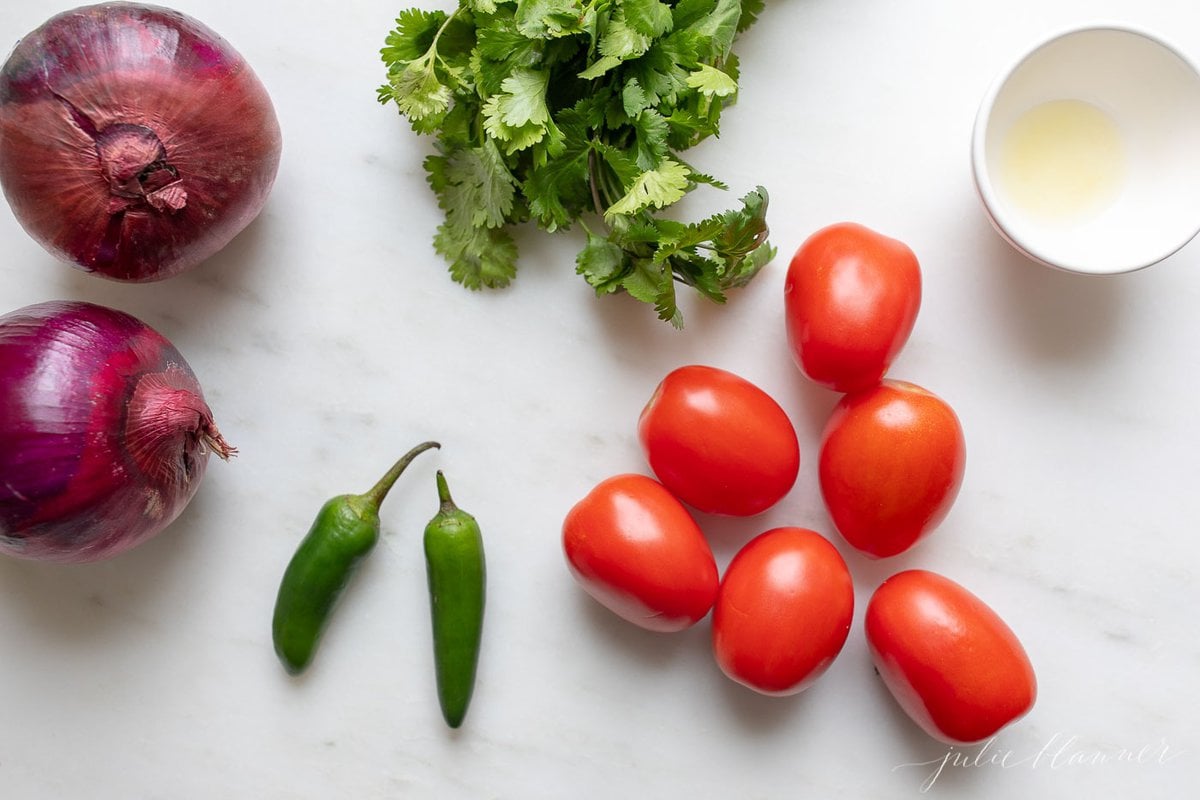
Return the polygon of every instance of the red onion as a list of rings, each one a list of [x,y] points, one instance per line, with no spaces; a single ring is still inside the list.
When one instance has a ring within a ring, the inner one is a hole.
[[[84,7],[55,16],[20,41],[0,72],[0,182],[21,226],[54,255],[107,278],[146,282],[175,275],[217,252],[258,215],[275,180],[281,147],[279,126],[267,92],[243,58],[218,35],[194,19],[169,9],[128,3],[110,3]]]
[[[23,308],[0,317],[0,552],[27,558],[65,562],[91,561],[116,555],[157,534],[178,516],[197,490],[204,474],[210,450],[225,459],[234,452],[219,434],[195,376],[179,352],[164,337],[129,314],[82,302],[49,302]]]

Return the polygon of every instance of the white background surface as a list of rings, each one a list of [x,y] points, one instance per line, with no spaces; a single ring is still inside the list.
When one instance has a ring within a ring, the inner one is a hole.
[[[729,197],[702,188],[687,205],[693,214],[715,210],[758,182],[768,185],[777,261],[723,309],[688,303],[688,330],[678,334],[628,298],[596,300],[572,267],[580,236],[524,232],[520,278],[505,292],[470,293],[450,281],[429,243],[439,216],[419,165],[429,146],[373,94],[384,73],[375,55],[403,2],[177,2],[232,42],[256,68],[276,103],[286,143],[279,179],[263,216],[225,251],[184,277],[146,286],[110,284],[54,262],[0,209],[0,311],[51,298],[89,299],[135,313],[171,338],[198,372],[224,433],[242,452],[232,464],[215,463],[188,512],[159,539],[109,563],[67,567],[0,559],[0,798],[769,797],[915,798],[932,767],[947,751],[908,722],[872,673],[860,625],[868,594],[891,572],[919,565],[962,582],[1003,615],[1025,643],[1041,680],[1038,705],[968,768],[947,768],[928,794],[972,798],[1177,797],[1200,782],[1196,553],[1200,254],[1196,244],[1143,273],[1103,280],[1053,273],[1013,254],[987,224],[969,183],[968,140],[977,102],[996,71],[1035,39],[1080,22],[1117,19],[1163,33],[1200,59],[1200,7],[1189,0],[1011,0],[1007,2],[776,0],[742,41],[743,91],[722,132],[688,158],[733,186]],[[800,524],[826,532],[845,552],[857,586],[856,622],[841,657],[813,689],[791,699],[762,698],[728,681],[711,661],[708,621],[678,636],[650,635],[621,622],[583,595],[564,567],[558,532],[565,511],[604,476],[645,469],[634,435],[638,411],[665,372],[690,361],[724,366],[760,384],[788,409],[803,444],[800,480],[783,503],[757,519],[702,519],[723,566],[740,543],[774,524]],[[939,392],[961,415],[970,453],[963,491],[945,524],[912,552],[880,564],[858,557],[834,533],[816,492],[816,441],[836,395],[806,383],[791,363],[782,326],[782,281],[789,255],[815,228],[848,218],[908,241],[922,261],[926,293],[914,334],[891,373]],[[290,680],[272,654],[269,622],[280,573],[321,503],[331,494],[365,490],[402,450],[435,436],[445,447],[418,460],[384,506],[384,539],[343,600],[311,671]],[[463,730],[447,731],[435,703],[420,530],[435,510],[433,470],[440,467],[484,528],[490,571],[488,618],[475,700]],[[67,5],[34,0],[0,5],[0,39],[7,45]],[[1146,764],[1116,761],[1147,746]]]

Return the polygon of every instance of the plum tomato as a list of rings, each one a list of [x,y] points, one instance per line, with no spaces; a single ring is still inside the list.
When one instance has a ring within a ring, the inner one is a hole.
[[[667,632],[683,630],[703,618],[712,607],[718,588],[718,572],[710,546],[687,509],[658,482],[644,475],[624,474],[602,481],[567,513],[562,529],[563,547],[570,571],[590,595],[619,616],[649,630]]]
[[[812,684],[833,662],[847,639],[853,615],[854,595],[851,575],[840,553],[828,540],[812,530],[782,526],[756,536],[736,554],[724,574],[713,611],[713,648],[718,665],[728,677],[762,694],[783,695],[800,692]]]
[[[911,334],[921,301],[921,274],[917,258],[906,244],[854,223],[840,223],[818,230],[800,246],[790,262],[785,282],[785,316],[787,333],[793,356],[802,373],[815,382],[843,393],[878,383]]]
[[[819,483],[824,502],[838,531],[853,547],[874,558],[890,557],[908,549],[943,520],[958,494],[965,467],[965,442],[960,422],[951,407],[936,395],[911,383],[890,380],[847,395],[836,405],[823,432],[818,469]]]
[[[931,736],[950,744],[968,744],[987,740],[1005,726],[1024,716],[1033,707],[1037,691],[1035,675],[1027,654],[1013,632],[994,611],[962,586],[940,575],[922,570],[909,570],[889,577],[872,595],[865,614],[866,639],[875,665],[886,686],[906,713]]]
[[[731,516],[748,516],[760,513],[778,502],[792,487],[799,471],[800,451],[797,435],[787,415],[775,400],[752,383],[732,373],[711,366],[691,365],[675,369],[663,379],[642,411],[638,425],[639,438],[649,464],[656,476],[674,495],[700,511]]]

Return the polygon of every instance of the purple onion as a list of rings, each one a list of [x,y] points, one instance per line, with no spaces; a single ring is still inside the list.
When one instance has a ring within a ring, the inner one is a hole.
[[[196,492],[203,477],[210,451],[225,459],[235,451],[221,438],[192,369],[169,341],[133,316],[97,305],[78,302],[46,302],[0,316],[0,552],[24,558],[64,562],[92,561],[116,555],[157,534],[176,518]]]
[[[163,279],[194,266],[222,248],[260,213],[275,179],[281,148],[280,130],[268,93],[246,62],[228,43],[195,19],[168,9],[129,3],[105,3],[59,14],[21,40],[0,71],[0,183],[21,226],[54,255],[105,277],[129,282]]]

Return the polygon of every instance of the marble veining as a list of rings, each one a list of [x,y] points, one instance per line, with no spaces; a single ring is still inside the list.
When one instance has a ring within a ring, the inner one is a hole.
[[[470,293],[451,282],[429,242],[440,217],[419,165],[432,146],[373,96],[383,70],[375,55],[403,2],[187,2],[177,5],[227,37],[250,62],[273,95],[285,145],[278,183],[262,217],[206,265],[167,282],[132,287],[98,280],[53,261],[0,209],[0,313],[51,298],[92,300],[137,314],[172,339],[196,370],[224,434],[241,452],[231,464],[213,463],[195,501],[164,535],[109,563],[68,567],[0,560],[0,799],[46,798],[638,798],[1181,797],[1200,783],[1200,651],[1195,632],[1200,417],[1195,414],[1200,245],[1193,244],[1146,272],[1100,282],[1048,272],[1013,253],[989,227],[971,191],[967,143],[977,103],[996,70],[1031,42],[1075,23],[1114,18],[1166,34],[1193,58],[1200,58],[1200,6],[1180,0],[1013,0],[1006,2],[811,0],[771,3],[741,46],[742,97],[723,119],[722,136],[688,155],[700,170],[721,172],[737,195],[759,181],[769,187],[777,261],[721,309],[688,304],[689,328],[677,333],[625,297],[598,298],[573,271],[582,233],[518,233],[524,266],[507,291]],[[794,698],[762,698],[724,678],[710,655],[708,621],[676,636],[651,635],[626,625],[588,599],[568,575],[558,543],[563,514],[601,478],[646,468],[636,442],[636,417],[662,375],[683,363],[713,363],[755,380],[787,409],[802,443],[801,479],[780,505],[751,520],[699,517],[723,566],[751,535],[784,523],[814,527],[840,546],[856,579],[855,624],[839,660],[810,690]],[[801,379],[784,344],[781,286],[789,255],[816,228],[848,218],[906,240],[921,259],[926,291],[915,333],[892,371],[948,398],[965,424],[969,460],[962,494],[941,529],[907,555],[875,563],[847,550],[820,504],[815,471],[821,428],[837,397]],[[986,745],[951,749],[926,737],[897,708],[872,671],[861,627],[869,593],[892,572],[916,566],[942,571],[992,603],[1025,642],[1039,676],[1040,700],[1027,718]],[[324,498],[367,488],[402,451],[430,437],[444,445],[415,462],[383,507],[383,541],[345,596],[310,672],[286,677],[270,647],[270,616],[281,571]],[[463,730],[446,730],[435,701],[421,530],[436,509],[434,470],[451,476],[456,500],[481,521],[487,549],[490,593],[476,696]],[[46,0],[0,5],[0,38],[10,42],[65,7]]]

